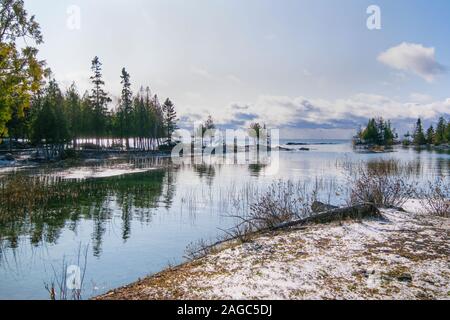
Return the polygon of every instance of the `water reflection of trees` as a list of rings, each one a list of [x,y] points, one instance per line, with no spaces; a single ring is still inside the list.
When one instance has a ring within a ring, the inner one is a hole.
[[[258,163],[250,164],[248,167],[249,173],[250,171],[251,176],[259,177],[264,168],[268,165],[264,164],[263,164],[259,162]]]
[[[166,170],[166,174],[163,181],[163,185],[164,191],[163,202],[165,206],[166,209],[170,209],[173,203],[174,195],[175,197],[176,185],[176,173],[178,170],[178,168],[173,166],[169,166]]]
[[[120,217],[122,224],[122,238],[125,242],[131,236],[131,222],[135,219],[144,223],[150,222],[154,210],[162,199],[169,209],[175,192],[174,171],[157,170],[143,173],[125,175],[121,176],[88,180],[71,181],[51,176],[13,176],[5,177],[0,180],[0,196],[3,204],[4,198],[19,197],[14,201],[4,201],[8,204],[0,208],[0,242],[3,247],[18,248],[20,237],[27,236],[35,247],[43,243],[56,243],[65,229],[76,231],[82,220],[88,220],[93,222],[92,241],[93,251],[96,256],[100,256],[103,239],[108,227],[107,224],[115,217]],[[21,194],[7,194],[14,184],[18,184],[15,188],[23,190]]]
[[[425,181],[432,180],[437,177],[450,177],[450,158],[445,156],[450,154],[450,150],[440,150],[432,148],[416,148],[414,152],[417,156],[411,161],[406,164],[411,167],[410,173],[415,176],[418,180],[423,180]]]
[[[448,177],[446,178],[450,179],[450,159],[446,159],[438,158],[436,160],[436,165],[435,163],[437,175],[443,177]]]
[[[201,163],[203,164],[198,164],[193,166],[193,168],[196,173],[200,179],[200,180],[204,180],[208,186],[212,186],[216,175],[216,169],[214,165],[205,163]]]

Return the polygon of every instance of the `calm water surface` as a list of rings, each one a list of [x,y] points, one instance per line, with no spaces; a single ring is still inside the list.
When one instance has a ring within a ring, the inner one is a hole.
[[[58,183],[68,190],[80,192],[82,201],[75,203],[66,201],[54,204],[50,214],[29,214],[0,223],[0,299],[48,299],[48,294],[43,285],[54,277],[54,271],[61,267],[63,259],[70,264],[76,261],[77,251],[80,246],[88,247],[88,254],[84,298],[95,296],[113,288],[127,284],[147,275],[160,271],[169,265],[183,262],[187,245],[200,239],[213,239],[222,233],[218,230],[233,226],[233,222],[227,215],[246,209],[254,196],[275,180],[286,179],[314,182],[317,177],[338,184],[344,181],[344,172],[336,167],[336,163],[345,159],[355,161],[385,158],[418,163],[422,169],[417,175],[417,179],[424,181],[438,175],[449,177],[450,171],[450,154],[398,148],[395,153],[379,154],[359,154],[353,152],[349,142],[335,142],[324,144],[309,140],[311,151],[281,152],[278,171],[275,166],[217,164],[214,158],[206,158],[203,165],[170,165],[167,159],[134,160],[126,162],[93,163],[87,167],[48,171],[27,169],[22,174],[40,176],[47,183]],[[332,199],[335,203],[343,199],[334,194]]]

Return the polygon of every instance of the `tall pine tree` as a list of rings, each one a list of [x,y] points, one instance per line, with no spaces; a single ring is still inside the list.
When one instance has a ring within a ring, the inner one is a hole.
[[[426,138],[423,130],[423,126],[420,117],[417,121],[414,134],[413,137],[413,143],[418,146],[420,146],[426,144]]]
[[[174,131],[178,129],[177,124],[177,116],[174,105],[171,100],[167,98],[162,108],[164,116],[164,125],[168,141],[168,144],[171,145],[172,143],[172,138]]]
[[[73,83],[66,92],[65,97],[65,109],[67,119],[67,123],[70,134],[72,138],[73,144],[74,149],[77,149],[78,140],[81,136],[82,132],[82,125],[83,121],[82,112],[82,106],[81,99],[77,90],[75,83]]]
[[[431,125],[428,129],[426,135],[426,143],[431,145],[432,144],[434,143],[435,139],[435,134],[434,127]]]
[[[447,127],[446,121],[445,121],[444,117],[440,117],[438,121],[438,122],[435,133],[435,138],[434,142],[437,146],[438,145],[448,142],[446,133]]]
[[[129,150],[130,146],[129,140],[131,136],[132,132],[132,111],[133,113],[132,97],[133,95],[131,89],[130,76],[128,72],[123,67],[121,77],[121,83],[123,86],[122,90],[120,108],[119,113],[119,117],[120,129],[122,137],[125,138],[126,144],[126,149]]]
[[[97,56],[92,60],[91,71],[92,69],[93,74],[90,78],[93,86],[90,97],[90,101],[92,106],[93,112],[93,123],[94,133],[98,147],[100,147],[100,138],[104,137],[106,133],[107,123],[107,105],[112,101],[104,90],[103,88],[105,84],[102,78],[102,64]]]

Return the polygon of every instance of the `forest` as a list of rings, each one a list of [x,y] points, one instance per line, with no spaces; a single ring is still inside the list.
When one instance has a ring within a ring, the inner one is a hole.
[[[105,82],[102,75],[102,64],[98,56],[92,59],[90,82],[92,88],[81,95],[74,82],[64,93],[44,61],[38,59],[38,46],[44,41],[39,26],[34,16],[29,17],[22,0],[2,0],[0,15],[0,109],[0,135],[1,147],[8,149],[32,147],[42,151],[47,158],[61,157],[66,150],[114,148],[120,150],[138,150],[145,151],[158,149],[163,145],[171,145],[173,132],[177,129],[177,116],[173,102],[168,97],[162,104],[156,94],[152,94],[149,87],[142,87],[137,93],[133,93],[130,75],[124,67],[120,74],[122,89],[119,100],[114,105],[110,95],[105,90]],[[25,39],[34,45],[18,45]]]
[[[364,129],[360,129],[354,139],[354,143],[357,145],[367,145],[390,146],[401,143],[405,145],[425,146],[424,145],[436,146],[447,145],[450,141],[450,121],[446,121],[444,117],[440,117],[436,125],[431,124],[426,131],[425,131],[422,119],[418,118],[412,133],[408,132],[404,135],[403,139],[400,141],[399,136],[396,132],[395,128],[393,128],[390,121],[386,121],[381,117],[377,119],[370,119],[367,125]]]

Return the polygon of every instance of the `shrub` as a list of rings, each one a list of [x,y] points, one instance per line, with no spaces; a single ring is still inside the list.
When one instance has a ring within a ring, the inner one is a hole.
[[[419,193],[420,201],[425,210],[426,213],[435,215],[443,217],[450,217],[450,183],[443,178],[439,178],[433,182],[429,182],[425,188],[421,189]]]
[[[243,222],[237,226],[242,228],[243,225],[247,225],[246,230],[260,230],[274,227],[284,222],[309,216],[311,212],[311,205],[315,200],[315,192],[308,193],[306,184],[280,181],[278,181],[269,186],[268,190],[253,204],[250,206],[250,210],[247,215],[237,217]]]
[[[378,160],[365,163],[360,163],[355,166],[347,166],[349,170],[348,178],[350,191],[349,194],[349,203],[352,205],[364,203],[370,203],[380,207],[401,207],[406,201],[414,196],[415,192],[415,185],[409,182],[408,176],[415,168],[410,164],[402,164],[396,160]]]

